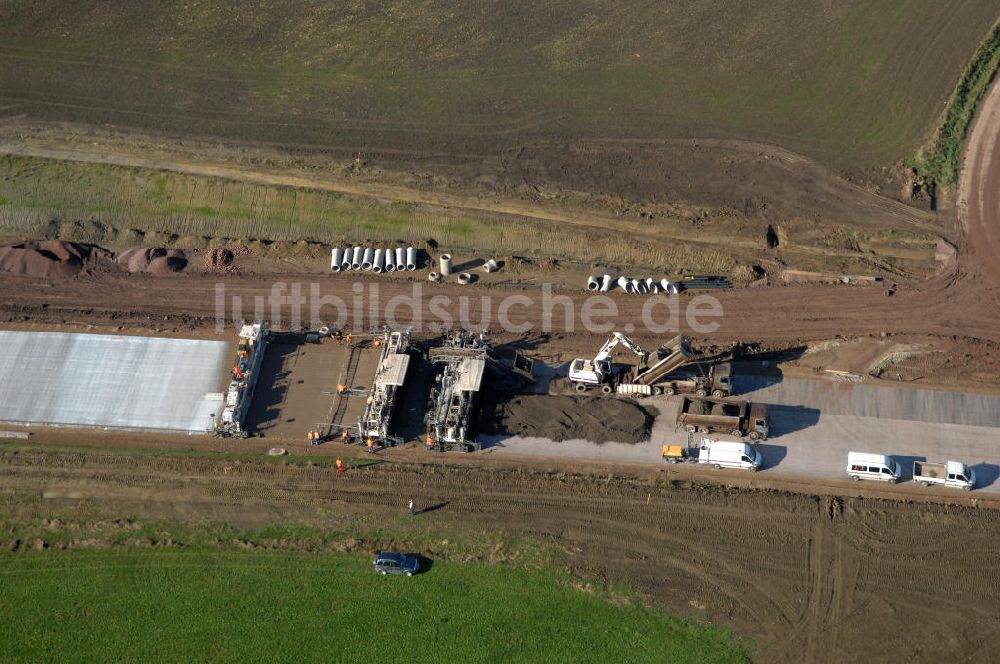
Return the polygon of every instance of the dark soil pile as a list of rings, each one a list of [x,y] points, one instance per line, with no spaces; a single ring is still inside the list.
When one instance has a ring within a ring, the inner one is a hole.
[[[482,433],[499,435],[508,434],[526,437],[544,437],[558,442],[574,439],[583,439],[598,443],[617,442],[633,444],[648,441],[655,413],[631,401],[609,397],[562,396],[532,394],[503,397],[483,409]]]
[[[242,245],[216,248],[209,251],[204,254],[204,267],[206,270],[230,273],[236,273],[238,270],[234,264],[236,257],[249,255],[253,253],[250,248]]]
[[[94,245],[54,240],[30,241],[0,247],[0,272],[21,276],[51,278],[72,277],[82,270],[103,266],[110,263],[112,256],[110,252]]]
[[[124,251],[117,256],[117,263],[131,273],[147,273],[157,275],[166,275],[180,272],[188,266],[188,259],[182,250],[159,248],[146,248],[138,247]]]

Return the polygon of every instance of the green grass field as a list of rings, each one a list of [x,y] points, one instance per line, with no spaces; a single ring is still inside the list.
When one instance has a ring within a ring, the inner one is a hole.
[[[368,557],[356,554],[309,554],[246,552],[102,550],[0,555],[0,651],[5,661],[160,661],[555,662],[668,662],[700,664],[749,661],[745,652],[727,631],[697,624],[574,586],[569,577],[557,572],[515,570],[501,566],[438,562],[426,573],[412,578],[377,576]]]
[[[100,1],[2,0],[0,4],[0,106],[4,113],[122,125],[288,143],[356,148],[433,150],[437,154],[494,150],[538,138],[660,138],[702,136],[736,137],[772,142],[843,168],[878,166],[910,155],[931,137],[961,74],[997,17],[996,1],[941,2],[937,0],[723,3],[712,0],[659,3],[567,0],[539,3],[522,0],[443,0],[368,4],[291,1],[248,6],[231,0],[167,0],[150,5]]]

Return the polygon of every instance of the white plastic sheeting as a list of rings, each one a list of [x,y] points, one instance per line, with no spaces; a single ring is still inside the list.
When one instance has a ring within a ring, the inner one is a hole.
[[[227,342],[126,336],[0,331],[0,421],[8,422],[205,432],[213,426],[213,417],[223,404],[206,396],[218,392],[232,347]]]

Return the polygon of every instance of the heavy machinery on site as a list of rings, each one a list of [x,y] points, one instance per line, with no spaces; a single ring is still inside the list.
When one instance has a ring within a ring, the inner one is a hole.
[[[401,331],[391,331],[387,326],[376,340],[381,347],[379,360],[373,382],[367,398],[364,413],[358,420],[359,442],[390,446],[401,443],[402,439],[392,435],[391,426],[399,393],[406,380],[411,358],[409,354],[412,328]]]
[[[224,401],[224,405],[216,425],[215,434],[226,437],[246,438],[248,434],[245,422],[259,375],[266,349],[271,337],[270,332],[259,323],[242,325],[240,333],[236,359],[232,371],[231,380],[225,394],[221,396]]]
[[[754,442],[767,439],[769,433],[768,408],[766,404],[749,402],[745,400],[684,395],[676,421],[678,428],[682,427],[689,433],[717,434],[730,435],[739,439],[747,438]]]
[[[447,451],[451,450],[470,451],[480,449],[474,430],[476,409],[487,361],[488,347],[482,334],[476,337],[461,330],[449,336],[444,345],[429,349],[428,358],[439,369],[431,390],[426,418],[427,437],[426,444],[428,449]]]
[[[502,361],[487,342],[484,334],[475,335],[462,330],[449,335],[442,346],[429,348],[428,358],[436,370],[433,384],[430,393],[425,421],[427,434],[426,443],[427,450],[446,451],[472,451],[481,449],[475,430],[479,398],[488,367],[495,372],[504,372],[522,379],[533,380],[533,361],[516,353],[509,364]]]
[[[635,342],[620,332],[615,332],[592,360],[577,358],[570,364],[569,379],[579,393],[598,387],[605,395],[614,393],[638,396],[649,396],[693,393],[702,396],[726,397],[732,393],[731,363],[710,363],[706,372],[702,366],[707,363],[691,349],[687,338],[679,335],[657,349],[652,355],[644,350]],[[641,358],[638,366],[625,371],[618,371],[612,360],[612,353],[620,344]],[[694,371],[682,371],[693,367]]]

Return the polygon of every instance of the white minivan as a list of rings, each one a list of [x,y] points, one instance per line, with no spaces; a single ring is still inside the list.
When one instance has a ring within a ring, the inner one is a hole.
[[[719,468],[725,467],[746,469],[752,471],[757,471],[762,463],[762,454],[745,442],[715,440],[704,438],[698,450],[697,463],[709,464]]]
[[[889,456],[880,454],[856,452],[849,452],[846,473],[855,480],[867,479],[884,481],[893,484],[900,480],[902,471],[900,464]]]

